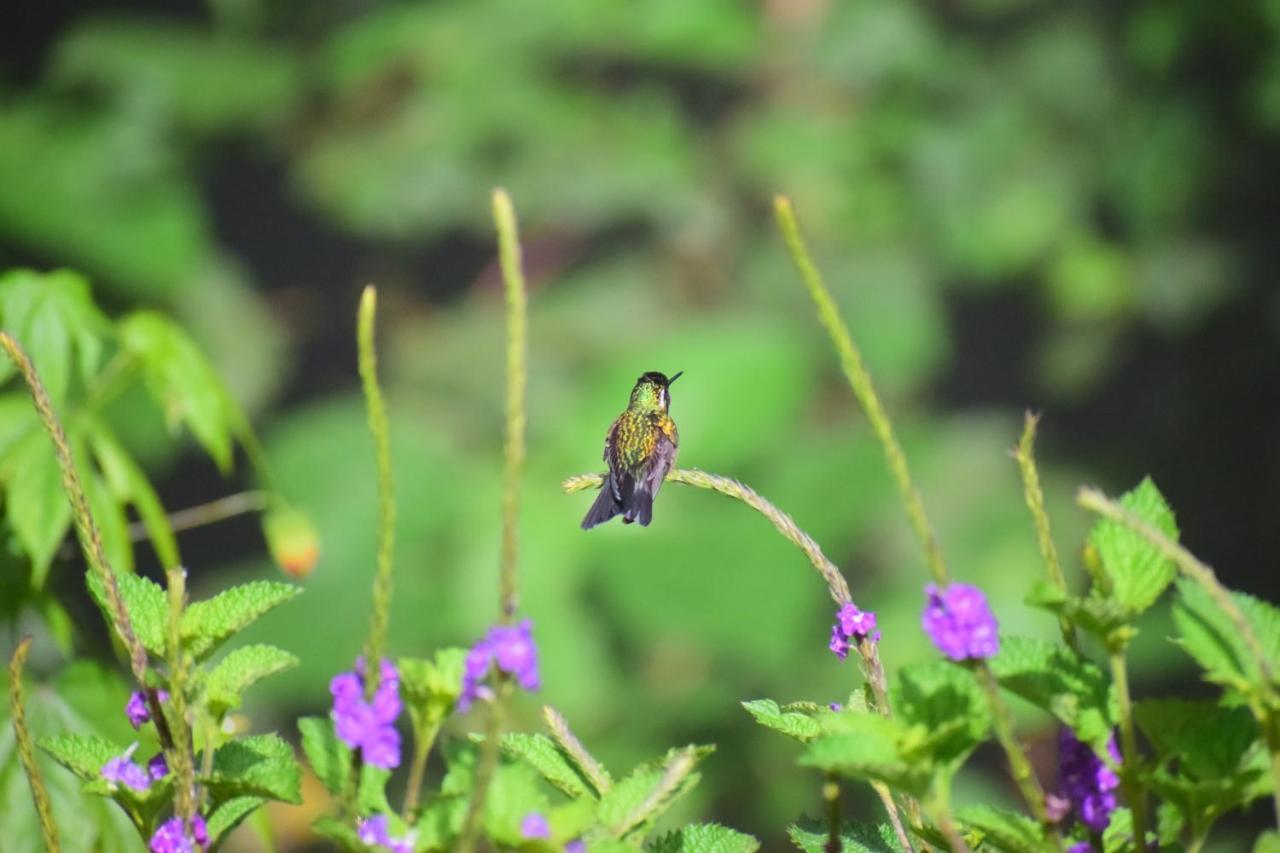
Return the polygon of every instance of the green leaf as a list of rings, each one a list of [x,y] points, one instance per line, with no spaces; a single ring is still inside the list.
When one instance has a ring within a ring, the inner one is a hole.
[[[1262,677],[1245,642],[1231,619],[1219,607],[1203,587],[1187,578],[1177,582],[1178,595],[1173,608],[1174,621],[1179,630],[1178,644],[1205,669],[1204,679],[1246,692],[1254,685],[1261,683]],[[1274,674],[1280,673],[1280,610],[1270,603],[1239,592],[1232,592],[1231,597],[1257,635],[1264,656]]]
[[[458,648],[448,648],[437,651],[432,661],[413,658],[400,658],[397,663],[400,679],[402,697],[413,718],[415,731],[422,732],[439,725],[453,710],[460,695],[463,670],[467,650]]]
[[[292,599],[302,591],[298,586],[278,582],[258,580],[235,586],[209,599],[192,603],[183,614],[181,627],[183,641],[197,658],[203,658],[228,638],[277,606]]]
[[[330,794],[337,796],[344,794],[349,782],[352,765],[352,750],[337,738],[332,721],[325,718],[305,717],[298,720],[302,750],[312,770]]]
[[[842,820],[840,835],[842,853],[903,853],[903,849],[892,827],[887,824],[869,824]],[[805,853],[825,853],[829,833],[825,822],[805,817],[787,829],[788,836],[795,845]]]
[[[987,735],[990,721],[987,703],[972,674],[960,666],[946,661],[933,662],[904,667],[890,686],[892,707],[902,720],[911,725],[910,737],[901,743],[904,756],[928,759],[953,773]]]
[[[349,822],[327,815],[319,818],[312,825],[312,830],[318,835],[336,842],[344,850],[355,851],[368,850],[367,846],[360,840],[356,828]]]
[[[209,817],[207,823],[207,831],[209,836],[211,849],[216,849],[222,839],[228,833],[255,810],[265,803],[263,799],[256,797],[236,797],[223,802]]]
[[[87,782],[100,780],[102,767],[109,761],[121,755],[126,749],[97,735],[75,734],[68,734],[41,738],[38,742],[39,747],[65,767]]]
[[[251,645],[231,651],[209,672],[205,687],[205,697],[213,716],[220,717],[230,710],[239,706],[242,692],[256,681],[297,665],[299,660],[289,653],[270,645]]]
[[[170,424],[184,423],[225,474],[231,469],[233,424],[242,416],[215,372],[186,332],[170,319],[156,312],[144,311],[126,316],[118,325],[122,348],[142,364],[149,388],[163,409]]]
[[[1275,830],[1267,830],[1260,835],[1256,840],[1253,849],[1253,853],[1280,853],[1280,833]]]
[[[1013,636],[1002,636],[1000,653],[988,663],[1002,687],[1052,714],[1061,722],[1074,730],[1079,738],[1093,744],[1099,744],[1108,738],[1116,720],[1117,710],[1107,677],[1093,664],[1066,647],[1040,640]]]
[[[20,268],[0,275],[0,325],[14,337],[27,353],[55,405],[61,404],[66,396],[74,366],[78,366],[82,382],[87,383],[96,372],[102,349],[101,339],[109,324],[93,304],[87,282],[77,273],[61,270],[43,274]],[[7,358],[0,358],[0,381],[12,375],[16,369]]]
[[[301,802],[301,782],[299,766],[289,745],[277,736],[272,734],[251,736],[225,744],[215,751],[212,772],[206,781],[215,801],[220,803],[236,797],[249,796],[283,801],[296,804]]]
[[[963,826],[977,837],[970,842],[975,845],[982,844],[1013,853],[1029,853],[1033,851],[1049,851],[1057,849],[1045,836],[1039,824],[1029,817],[1015,812],[986,805],[975,805],[962,810],[956,816]]]
[[[854,778],[882,781],[920,797],[926,792],[933,773],[933,764],[925,757],[910,760],[904,755],[903,744],[911,740],[912,733],[903,721],[883,717],[874,713],[847,712],[833,715],[831,721],[824,721],[825,733],[807,745],[797,761],[800,765],[820,768]]]
[[[29,433],[15,449],[12,467],[5,485],[5,511],[11,527],[32,563],[32,582],[35,589],[42,586],[53,557],[64,540],[72,520],[72,509],[62,484],[61,470],[50,441],[43,431]]]
[[[690,825],[662,835],[646,846],[646,850],[656,853],[752,853],[760,848],[759,842],[751,836],[715,823]]]
[[[134,564],[132,546],[128,531],[128,521],[124,507],[113,498],[106,484],[96,470],[84,470],[81,477],[81,483],[92,515],[96,523],[108,563],[116,573],[130,575],[134,573]],[[87,458],[83,451],[83,442],[73,439],[72,448],[74,458],[79,459]]]
[[[87,439],[112,495],[116,501],[132,505],[137,511],[146,530],[152,547],[164,569],[180,566],[180,557],[176,539],[167,514],[146,474],[114,436],[103,421],[96,419],[86,419]]]
[[[1126,608],[1113,599],[1101,597],[1098,593],[1085,596],[1068,596],[1046,580],[1036,581],[1026,599],[1028,604],[1065,617],[1077,626],[1109,645],[1127,632],[1132,615]]]
[[[1089,546],[1096,550],[1103,570],[1111,581],[1111,597],[1133,615],[1140,614],[1152,605],[1177,574],[1176,565],[1140,534],[1120,522],[1104,518],[1097,522],[1089,536]],[[1173,512],[1149,477],[1119,499],[1120,505],[1173,540],[1177,541],[1178,531]]]
[[[550,737],[540,734],[511,733],[504,736],[501,745],[503,754],[523,761],[539,773],[546,781],[571,798],[586,796],[598,798],[599,794],[591,784],[588,778]]]
[[[168,614],[168,602],[165,590],[151,580],[137,575],[117,574],[116,581],[136,635],[147,651],[157,655],[164,655]],[[103,582],[95,572],[87,572],[86,582],[92,596],[98,604],[107,622],[111,625],[114,620],[107,601]]]
[[[809,742],[820,734],[820,726],[810,714],[793,711],[785,711],[773,700],[763,699],[743,702],[742,706],[749,712],[758,723],[802,742]]]
[[[1161,762],[1177,758],[1179,772],[1200,779],[1217,779],[1240,771],[1251,749],[1260,743],[1260,731],[1251,713],[1244,707],[1225,707],[1211,700],[1149,699],[1138,702],[1134,709],[1135,720],[1146,736],[1156,746]]]
[[[694,769],[701,760],[714,751],[714,747],[691,745],[669,751],[663,760],[643,764],[617,783],[600,799],[597,809],[597,820],[610,829],[611,834],[623,839],[646,831],[659,816],[697,783],[699,776]]]

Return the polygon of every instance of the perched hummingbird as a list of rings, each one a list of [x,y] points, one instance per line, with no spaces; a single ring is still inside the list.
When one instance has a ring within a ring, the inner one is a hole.
[[[653,501],[676,459],[679,438],[675,424],[668,413],[670,402],[669,387],[684,371],[680,371],[669,378],[658,372],[648,372],[639,377],[632,391],[627,409],[613,422],[606,437],[603,457],[610,470],[597,498],[582,521],[582,529],[589,529],[621,513],[624,523],[638,522],[645,527],[651,522]]]

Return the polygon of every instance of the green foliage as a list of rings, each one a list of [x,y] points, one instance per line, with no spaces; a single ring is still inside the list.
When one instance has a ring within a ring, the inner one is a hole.
[[[207,821],[207,830],[210,840],[211,846],[217,844],[242,821],[267,801],[257,797],[235,797],[221,803],[211,814]]]
[[[92,301],[87,281],[77,273],[67,270],[41,274],[28,270],[13,270],[0,275],[0,325],[22,343],[56,406],[66,400],[74,370],[79,381],[86,385],[92,381],[100,365],[108,323]],[[0,370],[0,381],[8,380],[15,374],[15,366],[6,359]]]
[[[847,821],[843,821],[840,833],[841,853],[902,853],[903,849],[891,826],[884,824],[878,825]],[[827,827],[820,821],[810,818],[803,818],[788,829],[788,835],[797,848],[807,853],[825,853],[829,835]]]
[[[221,659],[208,673],[204,689],[205,702],[214,716],[218,717],[240,705],[242,692],[258,680],[298,665],[298,658],[273,646],[261,645],[250,645],[234,650]]]
[[[662,835],[647,844],[645,849],[651,853],[752,853],[760,848],[759,842],[750,836],[717,824],[694,824]]]
[[[973,838],[973,845],[982,845],[1012,853],[1030,853],[1034,851],[1048,851],[1057,849],[1047,838],[1042,828],[1032,819],[1019,813],[986,805],[977,805],[961,810],[956,816]]]
[[[102,767],[111,759],[117,757],[125,750],[121,747],[95,735],[71,734],[45,738],[40,741],[40,747],[61,764],[85,781],[100,780]]]
[[[272,581],[253,581],[232,587],[206,600],[195,602],[186,609],[183,615],[181,631],[184,644],[198,659],[206,657],[225,641],[266,613],[293,598],[302,591],[298,586]]]
[[[300,768],[288,744],[275,735],[253,735],[223,745],[215,751],[212,771],[205,781],[217,805],[234,798],[247,796],[278,800],[295,804],[301,802]]]
[[[117,574],[117,584],[137,637],[147,651],[156,655],[164,655],[168,615],[168,604],[165,591],[156,583],[146,578],[134,575]],[[104,585],[100,577],[94,573],[87,573],[86,578],[88,589],[101,610],[106,621],[111,624],[112,619]]]
[[[1172,561],[1139,533],[1116,521],[1102,518],[1095,526],[1089,537],[1089,547],[1095,551],[1107,580],[1107,595],[1132,615],[1140,614],[1153,604],[1176,575],[1176,568]],[[1140,484],[1120,498],[1120,505],[1176,542],[1178,531],[1172,511],[1150,478],[1144,478]]]
[[[695,785],[700,777],[693,769],[715,749],[709,746],[689,746],[670,750],[662,760],[642,764],[615,784],[600,798],[597,810],[597,819],[613,837],[624,839],[643,835],[648,832],[655,820]]]
[[[1178,643],[1204,669],[1204,678],[1246,694],[1252,693],[1263,687],[1261,675],[1245,641],[1228,615],[1222,611],[1203,587],[1188,580],[1182,580],[1177,583],[1178,595],[1174,605],[1174,620],[1179,632]],[[1280,609],[1269,603],[1243,593],[1235,592],[1230,595],[1259,638],[1267,662],[1274,676],[1280,664]]]
[[[331,720],[306,716],[298,721],[302,749],[311,769],[330,794],[339,795],[346,791],[349,784],[352,762],[352,751],[337,738]]]
[[[424,732],[431,728],[438,727],[454,708],[461,693],[463,667],[468,650],[456,648],[438,650],[431,661],[409,658],[400,658],[397,663],[403,699],[410,713],[416,732]]]
[[[539,773],[547,782],[567,796],[574,798],[589,796],[597,800],[601,795],[591,783],[587,775],[577,765],[550,737],[540,734],[512,733],[504,736],[501,749],[506,756],[523,761]]]
[[[821,727],[811,714],[793,710],[785,710],[772,700],[756,700],[741,703],[743,707],[750,713],[757,722],[766,727],[780,732],[802,742],[807,742],[818,736]]]
[[[989,664],[1002,687],[1052,714],[1063,724],[1073,729],[1081,740],[1097,745],[1103,744],[1110,735],[1117,718],[1115,702],[1108,680],[1097,666],[1065,647],[1044,641],[1012,636],[1002,636],[1000,652]]]

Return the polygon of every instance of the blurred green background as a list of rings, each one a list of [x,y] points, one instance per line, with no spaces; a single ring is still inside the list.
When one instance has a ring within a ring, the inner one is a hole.
[[[80,269],[109,313],[157,306],[193,331],[258,427],[290,498],[314,515],[325,550],[303,598],[264,620],[254,635],[300,654],[303,666],[256,689],[251,725],[292,731],[297,714],[324,712],[327,678],[350,664],[366,629],[374,534],[373,458],[355,373],[354,304],[363,283],[380,285],[382,370],[388,389],[400,505],[393,643],[401,654],[474,641],[496,603],[502,403],[501,305],[487,201],[493,185],[509,188],[521,218],[531,293],[529,464],[522,521],[523,611],[535,620],[546,687],[521,703],[521,725],[534,726],[539,700],[559,706],[605,761],[622,767],[680,741],[718,743],[693,809],[780,845],[786,822],[821,805],[816,777],[793,766],[794,746],[755,729],[736,703],[747,698],[843,700],[858,677],[825,650],[833,607],[805,560],[741,505],[676,486],[663,492],[652,528],[577,529],[591,497],[559,493],[562,477],[599,468],[603,435],[640,371],[687,371],[673,393],[683,463],[743,479],[793,515],[845,570],[859,603],[880,612],[889,667],[930,655],[917,628],[925,572],[881,460],[772,226],[769,198],[788,193],[898,425],[954,573],[990,589],[1006,630],[1051,636],[1054,622],[1019,605],[1041,568],[1011,459],[1024,406],[1044,412],[1041,455],[1058,542],[1073,567],[1086,521],[1070,501],[1083,480],[1119,492],[1149,472],[1177,510],[1185,541],[1235,586],[1273,598],[1280,474],[1278,353],[1280,1],[1051,3],[1034,0],[703,0],[699,2],[250,0],[69,2],[6,9],[0,42],[0,266]],[[195,447],[168,452],[124,408],[116,416],[173,510],[255,485],[243,472],[226,479]],[[197,594],[249,577],[274,575],[256,520],[243,517],[181,537]],[[1135,646],[1139,690],[1197,691],[1158,614]],[[53,567],[52,583],[82,624],[81,652],[109,659],[74,556]],[[958,796],[1013,798],[994,754],[980,753]],[[1044,774],[1052,774],[1054,731],[1028,714],[1028,737]],[[286,848],[306,845],[306,808],[274,812]],[[47,675],[61,666],[47,643],[33,665]],[[13,617],[14,633],[40,621],[28,610]]]

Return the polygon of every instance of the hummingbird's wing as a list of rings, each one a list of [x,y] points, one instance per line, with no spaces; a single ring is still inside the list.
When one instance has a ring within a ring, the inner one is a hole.
[[[636,486],[634,506],[635,520],[645,527],[651,522],[653,501],[676,460],[678,446],[673,424],[669,431],[664,428],[659,430],[654,451]]]

